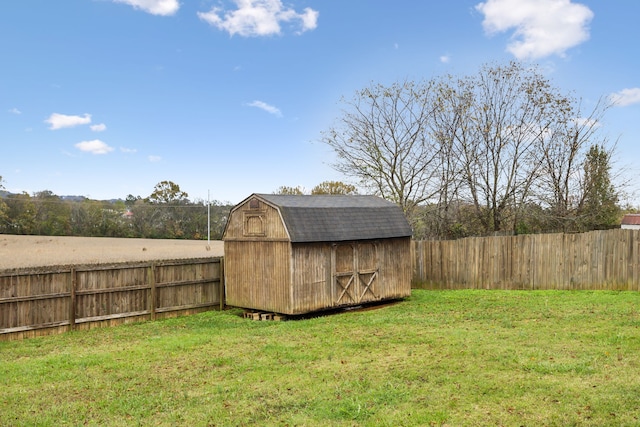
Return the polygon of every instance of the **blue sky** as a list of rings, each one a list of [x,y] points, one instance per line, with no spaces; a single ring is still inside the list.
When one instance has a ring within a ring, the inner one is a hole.
[[[640,25],[640,2],[636,0],[473,0],[438,1],[308,0],[67,0],[63,2],[38,0],[7,0],[0,2],[0,145],[0,172],[7,190],[15,192],[48,190],[58,195],[83,195],[97,200],[150,195],[158,181],[173,180],[194,200],[208,198],[237,203],[253,192],[272,192],[281,186],[302,186],[308,190],[324,180],[347,180],[332,169],[333,153],[320,140],[322,130],[327,130],[341,114],[340,97],[351,98],[355,91],[374,83],[476,73],[482,64],[516,59],[539,65],[554,85],[583,99],[586,110],[602,97],[614,97],[616,105],[608,111],[601,128],[611,140],[618,140],[616,166],[626,168],[628,178],[640,176]]]

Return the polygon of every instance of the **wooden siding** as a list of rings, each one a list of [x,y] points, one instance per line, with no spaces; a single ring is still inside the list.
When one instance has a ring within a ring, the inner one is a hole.
[[[290,314],[299,314],[342,306],[358,305],[381,300],[408,297],[411,291],[411,247],[409,238],[361,241],[335,243],[293,244],[293,288]]]
[[[317,243],[313,244],[293,244],[292,261],[293,268],[292,277],[291,314],[301,314],[333,307],[331,283],[331,254],[332,246],[327,243]]]
[[[294,315],[388,299],[404,298],[410,295],[412,270],[410,238],[384,239],[386,240],[331,243],[306,243],[290,244],[286,242],[255,242],[225,241],[225,267],[226,303],[232,306]]]
[[[288,240],[288,236],[279,213],[277,209],[256,199],[250,199],[233,210],[225,231],[224,240],[243,240],[254,241],[277,240]]]
[[[414,243],[414,282],[416,287],[435,289],[465,289],[469,288],[492,289],[583,289],[640,290],[640,231],[618,229],[575,234],[550,234],[468,238],[452,241],[419,241]]]
[[[404,298],[410,296],[411,292],[412,271],[411,252],[411,238],[399,238],[397,239],[388,239],[380,241],[380,249],[381,265],[380,280],[384,290],[384,295],[385,299],[391,299]]]
[[[42,269],[32,270],[28,269],[0,273],[0,340],[12,339],[64,332],[70,329],[85,329],[147,319],[153,319],[193,313],[220,307],[223,286],[221,278],[221,258],[207,258],[172,261],[126,264],[83,266],[75,268]]]
[[[238,307],[290,314],[291,288],[291,246],[289,242],[235,241],[225,241],[225,264],[226,298],[227,304]]]

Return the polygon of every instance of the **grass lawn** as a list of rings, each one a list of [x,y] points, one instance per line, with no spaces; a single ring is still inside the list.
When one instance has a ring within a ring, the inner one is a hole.
[[[562,426],[640,425],[640,294],[629,292],[499,291],[435,291],[415,290],[408,300],[381,308],[286,322],[262,322],[243,319],[238,310],[205,313],[183,318],[121,326],[11,342],[0,342],[0,426],[27,425],[152,425],[225,426],[252,425],[325,426],[493,425]]]

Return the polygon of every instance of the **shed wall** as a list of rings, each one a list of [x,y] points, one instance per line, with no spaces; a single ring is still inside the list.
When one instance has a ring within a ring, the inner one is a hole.
[[[292,290],[289,314],[300,314],[342,306],[349,306],[390,299],[403,298],[410,295],[412,272],[410,238],[398,238],[372,241],[363,241],[332,243],[292,244]]]
[[[287,242],[233,241],[225,241],[225,269],[226,291],[226,303],[231,306],[282,313],[289,313],[291,294],[290,290],[291,274],[290,266],[291,254],[291,245]]]
[[[621,224],[621,229],[639,230],[640,230],[640,224],[633,224],[629,225],[625,224]]]
[[[403,298],[411,295],[412,268],[411,241],[410,237],[402,238],[388,239],[381,242],[382,249],[381,254],[381,264],[383,267],[380,275],[381,281],[384,285],[384,298],[388,299]]]
[[[292,263],[293,267],[292,278],[292,293],[291,314],[300,314],[329,308],[333,306],[331,286],[331,244],[325,243],[292,244]]]

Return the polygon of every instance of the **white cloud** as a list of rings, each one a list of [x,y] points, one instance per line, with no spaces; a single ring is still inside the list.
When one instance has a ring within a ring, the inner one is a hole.
[[[106,126],[104,123],[100,123],[102,124],[98,124],[92,125],[91,124],[90,129],[95,132],[101,132],[105,131],[107,127]]]
[[[303,14],[297,14],[296,15],[294,11],[294,18],[302,19],[302,24],[301,28],[297,32],[298,35],[306,31],[315,29],[317,26],[317,21],[319,16],[319,12],[314,10],[310,8],[305,8]]]
[[[614,105],[623,107],[624,106],[628,106],[634,104],[640,103],[640,88],[627,88],[620,91],[621,92],[614,93],[609,96],[609,99]]]
[[[476,5],[476,9],[484,15],[483,26],[486,33],[490,35],[508,31],[513,29],[512,41],[507,45],[507,50],[519,59],[535,59],[553,55],[564,56],[566,50],[579,44],[589,39],[589,30],[588,25],[595,14],[585,5],[571,2],[571,0],[488,0]]]
[[[262,101],[256,100],[252,102],[245,105],[248,105],[246,106],[255,107],[261,109],[271,114],[275,115],[282,118],[282,114],[280,110],[276,107],[268,104]]]
[[[102,141],[97,139],[95,140],[87,141],[83,141],[79,143],[75,144],[75,147],[82,151],[87,152],[94,154],[106,154],[114,150],[114,149]]]
[[[80,125],[89,124],[91,121],[91,114],[84,114],[84,116],[70,115],[66,115],[57,113],[53,113],[45,122],[51,124],[49,129],[54,130],[63,128],[74,127]]]
[[[158,162],[159,162],[163,159],[159,156],[155,155],[149,155],[148,157],[148,161],[153,163]]]
[[[445,55],[440,56],[440,62],[445,63],[445,64],[450,62],[451,58],[451,56],[447,54]]]
[[[19,115],[23,113],[19,110],[19,109],[14,107],[14,108],[9,109],[8,112],[14,114]]]
[[[143,11],[154,15],[169,16],[175,14],[178,10],[181,4],[176,0],[113,0],[114,2],[127,4]]]
[[[132,149],[124,147],[120,147],[120,151],[124,153],[131,154],[135,154],[137,151],[137,149]]]
[[[295,22],[299,25],[295,32],[299,34],[316,28],[319,12],[307,7],[303,12],[299,13],[292,9],[285,8],[281,0],[234,0],[238,9],[231,11],[224,11],[218,7],[214,7],[208,12],[198,12],[199,18],[219,29],[227,32],[232,36],[236,34],[246,37],[251,37],[281,34],[281,24]]]

